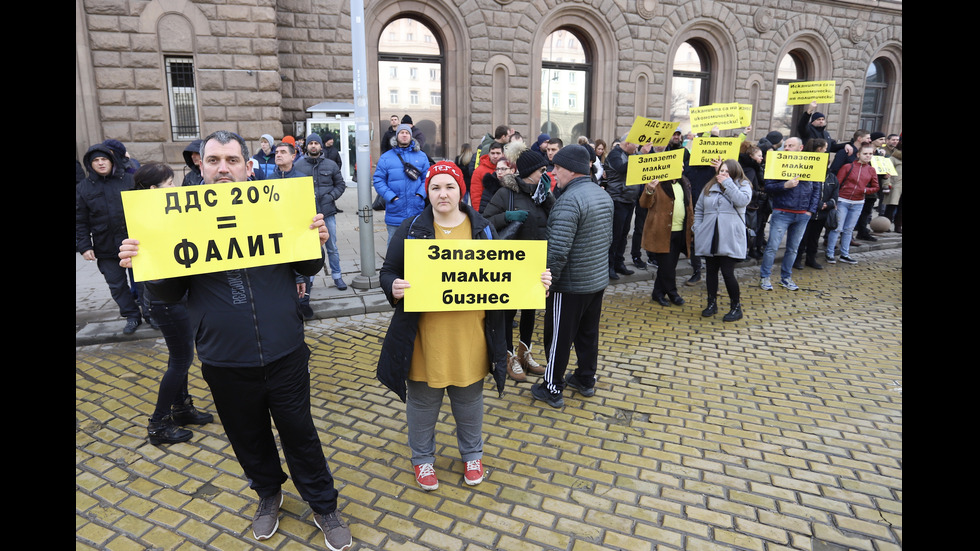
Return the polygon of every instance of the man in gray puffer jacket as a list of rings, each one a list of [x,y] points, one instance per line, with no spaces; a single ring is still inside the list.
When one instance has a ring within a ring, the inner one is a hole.
[[[584,396],[594,396],[597,366],[599,325],[603,293],[608,283],[608,253],[612,238],[614,204],[609,195],[593,182],[590,176],[591,158],[585,147],[571,144],[554,155],[556,185],[561,191],[548,218],[548,244],[547,265],[552,275],[552,285],[546,304],[544,347],[549,360],[543,383],[532,386],[533,397],[557,408],[563,407],[562,391],[567,384]],[[578,365],[574,373],[564,377],[573,344],[576,350]]]

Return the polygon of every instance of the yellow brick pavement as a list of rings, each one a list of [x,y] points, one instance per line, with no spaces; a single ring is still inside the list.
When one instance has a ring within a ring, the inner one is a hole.
[[[439,490],[426,494],[414,482],[408,457],[403,405],[375,381],[375,367],[389,315],[375,314],[309,322],[313,412],[329,463],[340,486],[342,511],[351,524],[356,549],[401,550],[812,550],[890,550],[902,548],[902,269],[901,248],[858,255],[862,263],[794,273],[800,291],[758,289],[758,267],[740,271],[746,318],[734,324],[700,317],[705,287],[681,288],[688,304],[665,308],[650,302],[651,281],[609,287],[604,306],[597,396],[588,399],[566,392],[564,410],[555,410],[530,398],[529,385],[510,382],[501,399],[487,385],[485,429],[486,482],[471,488],[462,483],[452,419],[446,403],[437,431]],[[76,549],[142,550],[324,549],[309,508],[288,482],[279,533],[265,543],[252,540],[249,522],[257,504],[218,422],[195,430],[192,441],[159,449],[145,442],[145,426],[168,354],[162,339],[76,348]],[[210,394],[194,365],[190,384],[198,406],[213,412]]]

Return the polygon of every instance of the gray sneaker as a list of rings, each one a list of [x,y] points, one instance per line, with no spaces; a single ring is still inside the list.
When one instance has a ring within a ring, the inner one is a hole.
[[[760,285],[761,289],[768,291],[773,289],[773,287],[771,281],[769,277],[762,277],[764,278],[760,278]]]
[[[781,280],[781,286],[791,291],[795,291],[799,289],[799,288],[791,278],[786,278]]]
[[[261,541],[270,538],[277,530],[279,523],[279,510],[283,501],[283,496],[281,491],[275,495],[267,498],[260,498],[259,504],[253,519],[253,535],[256,539]]]
[[[333,551],[343,551],[349,549],[352,544],[352,536],[349,528],[337,510],[330,513],[322,515],[314,512],[314,521],[324,534],[326,546]]]

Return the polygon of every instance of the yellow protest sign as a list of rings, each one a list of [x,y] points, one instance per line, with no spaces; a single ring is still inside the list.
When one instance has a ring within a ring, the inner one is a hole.
[[[540,309],[545,307],[545,290],[541,282],[541,274],[546,270],[547,256],[547,240],[449,240],[405,239],[405,279],[411,286],[405,292],[405,311],[418,312],[484,310]]]
[[[654,180],[664,181],[678,179],[682,176],[683,168],[683,158],[684,148],[670,151],[640,155],[631,155],[629,158],[626,185],[640,184],[644,185]]]
[[[628,142],[640,145],[648,144],[659,145],[667,145],[680,122],[672,122],[660,121],[643,117],[637,117],[628,134],[626,140]]]
[[[875,169],[877,174],[882,174],[897,175],[897,171],[894,166],[893,162],[890,158],[878,155],[873,155],[871,158],[871,164]]]
[[[747,127],[751,125],[753,109],[753,106],[750,104],[736,104],[739,106],[740,120],[739,127]]]
[[[167,278],[311,259],[322,255],[318,232],[309,228],[316,213],[312,177],[295,178],[128,191],[121,194],[129,236],[139,241],[139,254],[133,258],[134,280],[139,281]]]
[[[743,140],[736,138],[699,137],[693,141],[691,151],[690,165],[711,165],[710,160],[721,158],[722,160],[733,159],[738,160],[739,149]]]
[[[764,175],[764,179],[783,180],[789,180],[795,178],[806,181],[825,182],[829,153],[807,152],[792,152],[769,150],[766,156],[766,163]]]
[[[736,128],[742,127],[742,109],[738,103],[717,103],[704,106],[693,107],[689,110],[693,132],[700,133],[711,130],[714,126],[718,126],[720,130]]]
[[[835,90],[836,82],[832,80],[825,81],[811,81],[793,82],[789,83],[789,87],[786,105],[799,105],[808,104],[814,101],[821,103],[834,103],[836,100]]]

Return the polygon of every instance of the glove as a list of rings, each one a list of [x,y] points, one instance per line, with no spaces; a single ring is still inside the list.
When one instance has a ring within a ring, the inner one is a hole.
[[[514,210],[505,212],[505,218],[506,222],[515,222],[513,221],[525,222],[528,217],[528,212],[523,210]]]

